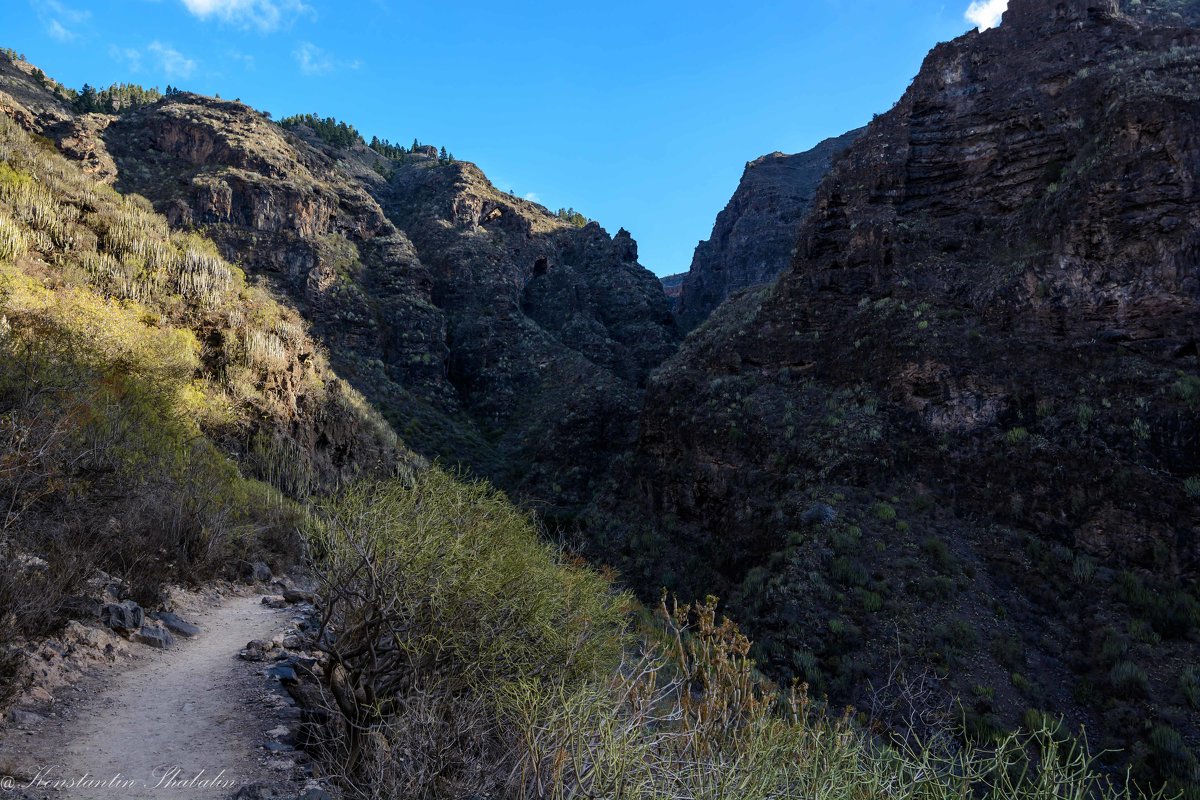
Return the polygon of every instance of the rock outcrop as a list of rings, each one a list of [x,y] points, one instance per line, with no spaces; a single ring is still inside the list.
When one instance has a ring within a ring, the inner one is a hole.
[[[475,429],[491,442],[492,467],[480,461],[488,477],[526,497],[540,501],[551,515],[575,510],[590,499],[610,460],[633,445],[641,389],[650,370],[676,349],[678,337],[666,298],[654,276],[638,264],[636,242],[623,230],[612,237],[594,222],[580,228],[565,223],[539,206],[496,190],[477,167],[463,161],[437,167],[419,162],[399,164],[387,185],[371,186],[390,219],[406,231],[431,276],[431,302],[446,315],[446,377]]]
[[[748,162],[739,185],[725,209],[718,215],[710,238],[697,246],[689,272],[683,278],[675,313],[684,328],[690,330],[705,320],[720,303],[737,291],[773,281],[791,262],[800,225],[811,207],[817,188],[838,155],[851,145],[863,131],[858,129],[824,141],[807,152],[791,155],[776,152]]]

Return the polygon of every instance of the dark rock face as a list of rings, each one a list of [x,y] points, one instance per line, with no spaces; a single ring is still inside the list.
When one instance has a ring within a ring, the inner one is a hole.
[[[872,124],[823,182],[797,240],[796,258],[776,282],[725,303],[649,381],[637,452],[594,517],[593,540],[627,572],[669,581],[686,593],[721,592],[760,644],[759,655],[779,677],[805,679],[840,701],[889,715],[892,702],[862,687],[883,685],[893,665],[947,675],[937,690],[972,699],[966,719],[974,731],[1019,723],[1026,708],[1051,709],[1087,726],[1093,745],[1124,748],[1142,779],[1195,783],[1188,757],[1176,763],[1147,737],[1158,726],[1175,730],[1193,751],[1200,742],[1198,719],[1177,693],[1177,670],[1198,660],[1200,543],[1197,327],[1200,319],[1200,32],[1164,5],[1014,1],[1002,27],[935,47],[900,104]],[[837,512],[836,522],[816,526],[805,512],[821,502]]]
[[[550,504],[550,514],[573,510],[587,502],[611,459],[633,445],[640,392],[649,371],[676,349],[678,337],[666,298],[654,276],[637,263],[637,245],[625,230],[611,237],[594,222],[580,229],[563,223],[538,205],[498,192],[473,164],[459,162],[442,167],[400,164],[387,186],[372,187],[390,218],[406,231],[431,276],[432,303],[446,315],[447,378],[464,413],[492,444],[480,465],[501,485]]]
[[[772,281],[791,263],[800,225],[812,205],[817,188],[837,157],[861,135],[862,128],[822,142],[808,152],[792,155],[773,153],[748,163],[738,187],[727,206],[718,216],[710,238],[698,245],[689,272],[683,277],[676,312],[682,326],[689,330],[704,321],[720,303],[737,291]]]

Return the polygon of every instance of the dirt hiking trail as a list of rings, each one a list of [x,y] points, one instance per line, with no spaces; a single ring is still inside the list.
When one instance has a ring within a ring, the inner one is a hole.
[[[269,689],[261,670],[267,665],[241,661],[237,654],[252,639],[270,639],[288,626],[288,614],[262,605],[260,595],[224,597],[219,605],[193,610],[188,615],[202,630],[192,639],[178,638],[173,646],[161,651],[138,647],[138,661],[88,678],[55,707],[55,716],[29,730],[7,732],[0,739],[0,769],[12,776],[7,792],[0,790],[0,800],[10,797],[95,798],[226,798],[242,786],[258,782],[285,783],[290,762],[272,756],[264,747],[268,729],[287,723],[285,703]],[[27,783],[40,775],[44,780],[64,783]],[[92,783],[78,785],[85,775]]]

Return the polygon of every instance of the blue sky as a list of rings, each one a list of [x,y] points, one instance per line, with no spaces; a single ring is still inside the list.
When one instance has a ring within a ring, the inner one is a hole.
[[[736,185],[746,161],[776,150],[793,153],[864,123],[898,99],[932,45],[994,21],[1007,0],[813,0],[724,2],[496,2],[492,0],[403,3],[380,0],[4,0],[0,16],[0,44],[17,50],[54,77],[74,87],[129,81],[237,98],[277,116],[309,111],[345,119],[365,133],[408,144],[415,136],[480,165],[498,187],[532,198],[550,207],[573,206],[613,232],[624,226],[639,240],[641,263],[660,275],[683,271]]]

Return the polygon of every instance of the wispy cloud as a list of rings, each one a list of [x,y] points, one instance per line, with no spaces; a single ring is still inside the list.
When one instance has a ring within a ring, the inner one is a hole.
[[[181,0],[190,13],[203,20],[212,18],[244,28],[255,28],[263,32],[270,32],[289,25],[301,16],[314,16],[313,9],[300,0]]]
[[[362,65],[358,59],[348,61],[339,59],[321,48],[309,42],[300,42],[293,51],[293,55],[302,73],[309,75],[320,75],[343,69],[357,69]]]
[[[55,19],[50,21],[48,26],[47,31],[51,37],[61,42],[70,42],[77,38],[76,34],[68,29]]]
[[[244,70],[253,70],[256,65],[256,60],[254,56],[236,51],[237,50],[231,50],[226,53],[227,57],[230,61],[241,65]]]
[[[966,19],[977,27],[980,32],[999,26],[1003,15],[1007,9],[1009,0],[973,0],[964,15]]]
[[[524,199],[528,200],[535,203],[542,203],[540,196],[535,192],[529,192],[524,195]]]
[[[194,72],[197,65],[196,61],[186,56],[171,46],[155,40],[149,44],[147,48],[148,52],[156,57],[160,71],[167,77],[178,78],[189,78]]]
[[[109,48],[110,57],[117,61],[124,63],[126,67],[130,72],[139,73],[143,70],[143,63],[142,54],[140,50],[136,48],[126,48],[118,47],[114,45]]]
[[[176,79],[192,77],[198,65],[196,60],[187,56],[172,46],[157,40],[150,42],[145,48],[109,47],[109,54],[113,59],[124,63],[131,73],[140,73],[146,70],[146,61],[152,61],[155,71],[165,77]]]
[[[71,42],[78,38],[77,28],[87,22],[91,16],[91,12],[87,10],[76,9],[65,5],[57,0],[32,0],[39,18],[44,25],[47,33],[53,38],[61,42]]]

